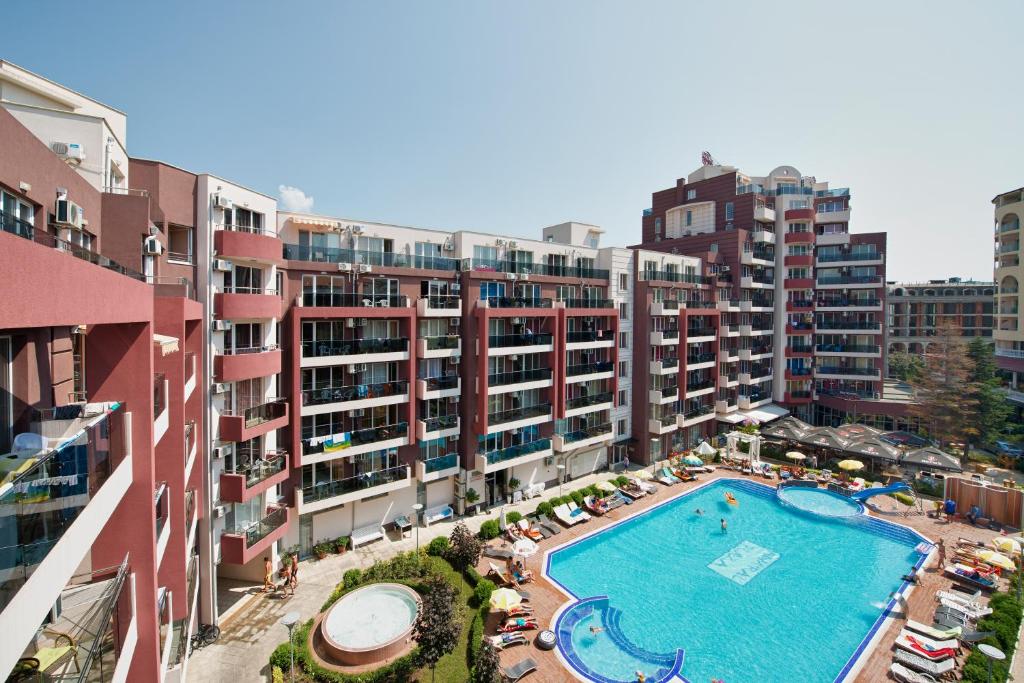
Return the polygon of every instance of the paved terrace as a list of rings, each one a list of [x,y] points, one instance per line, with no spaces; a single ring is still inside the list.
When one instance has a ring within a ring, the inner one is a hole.
[[[305,561],[300,564],[300,585],[294,596],[286,598],[256,594],[224,623],[219,641],[192,656],[188,668],[190,681],[227,680],[269,680],[268,659],[274,648],[286,639],[286,630],[276,622],[288,611],[297,610],[303,620],[313,617],[348,568],[369,566],[378,560],[415,547],[415,535],[401,539],[393,532],[387,541],[375,543],[357,551],[319,561]],[[527,568],[533,571],[538,580],[525,586],[542,628],[551,628],[553,614],[566,600],[562,593],[540,576],[544,551],[631,515],[716,478],[741,476],[737,472],[720,469],[714,473],[701,476],[700,482],[661,486],[657,492],[603,516],[562,531],[559,535],[541,542],[541,552],[526,561]],[[950,556],[959,536],[986,543],[995,533],[958,522],[948,524],[914,512],[909,516],[886,514],[877,516],[914,528],[933,540],[945,539]],[[532,646],[514,646],[501,653],[502,666],[509,666],[528,657],[537,661],[538,669],[525,679],[534,683],[577,681],[558,660],[554,652],[540,650]],[[951,581],[932,565],[921,573],[922,581],[909,597],[909,615],[916,620],[929,624],[936,604],[936,591],[950,588]],[[894,640],[901,627],[897,618],[886,629],[855,680],[859,683],[887,680]],[[449,534],[456,522],[444,522],[420,530],[420,541],[423,546],[434,536]],[[567,492],[610,477],[607,472],[574,480],[564,487]],[[506,511],[516,510],[525,514],[534,511],[541,498],[505,506]],[[484,521],[497,515],[497,507],[490,514],[464,518],[470,529],[476,531]],[[883,498],[880,507],[895,511],[899,505],[890,498]],[[487,625],[486,634],[493,635],[499,620],[495,614]],[[483,557],[478,568],[485,575],[489,559]],[[546,492],[545,497],[559,495],[556,487]],[[526,633],[532,642],[537,630]]]

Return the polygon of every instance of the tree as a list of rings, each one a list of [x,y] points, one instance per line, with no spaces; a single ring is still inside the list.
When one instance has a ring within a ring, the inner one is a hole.
[[[479,561],[482,551],[482,543],[468,528],[464,523],[459,522],[453,530],[449,539],[449,547],[445,557],[458,571],[465,571],[468,567],[476,565]]]
[[[982,337],[974,337],[966,349],[974,364],[971,376],[973,398],[977,401],[977,428],[982,443],[992,443],[1000,437],[1006,429],[1012,410],[1001,387],[1001,383],[997,375],[993,346]]]
[[[422,663],[428,665],[432,672],[432,681],[437,662],[444,656],[454,651],[457,646],[462,626],[456,606],[457,591],[446,579],[435,574],[426,580],[422,606],[415,622],[413,636],[419,647],[419,657]]]
[[[903,381],[909,382],[918,378],[925,367],[925,363],[919,356],[903,352],[898,352],[889,355],[888,361],[890,374],[894,377]]]
[[[500,668],[500,660],[498,651],[489,640],[485,639],[481,647],[474,666],[472,674],[472,683],[499,683],[503,680]]]
[[[910,405],[910,413],[929,427],[929,434],[943,446],[953,441],[965,442],[964,456],[966,460],[970,440],[978,435],[977,418],[978,401],[975,397],[971,380],[975,361],[970,357],[957,329],[950,322],[942,322],[936,329],[936,337],[929,343],[922,372],[910,383],[915,392],[916,402]]]

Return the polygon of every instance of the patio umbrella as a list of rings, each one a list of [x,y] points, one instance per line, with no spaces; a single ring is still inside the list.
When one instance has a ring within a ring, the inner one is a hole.
[[[704,462],[698,457],[694,455],[688,455],[682,460],[686,465],[696,467],[700,467],[704,465]]]
[[[852,460],[846,460],[840,461],[837,465],[837,467],[845,471],[852,471],[859,470],[864,468],[864,464],[860,461],[850,459]]]
[[[599,490],[607,492],[614,492],[616,489],[615,485],[608,481],[601,481],[595,485]]]
[[[504,507],[502,507],[499,517],[499,528],[503,533],[509,524],[507,524],[506,513]]]
[[[1011,555],[1021,553],[1021,544],[1017,539],[1009,537],[1001,536],[993,539],[991,542],[996,549],[1004,553],[1008,553]]]
[[[525,558],[534,555],[538,550],[538,546],[534,541],[524,538],[516,541],[513,545],[513,550],[514,554],[521,556]]]
[[[1012,560],[1007,556],[993,550],[983,550],[976,553],[977,557],[988,564],[1008,570],[1014,570],[1015,566]]]
[[[786,453],[786,457],[793,460],[797,461],[801,461],[807,458],[805,455],[799,452],[795,451],[790,451]]]
[[[700,443],[696,450],[697,454],[701,456],[712,456],[717,453],[717,449],[711,445],[705,440]]]
[[[636,471],[635,477],[641,480],[650,480],[653,476],[649,471],[642,469]]]
[[[519,606],[522,602],[522,597],[519,592],[506,588],[498,588],[491,593],[489,604],[492,609],[497,609],[506,611]]]

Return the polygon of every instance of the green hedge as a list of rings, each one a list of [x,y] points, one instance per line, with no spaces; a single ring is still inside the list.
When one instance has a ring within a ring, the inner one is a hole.
[[[488,540],[498,537],[500,533],[499,521],[492,519],[482,523],[480,530],[478,534],[481,539]]]
[[[491,594],[498,587],[490,580],[482,577],[476,584],[473,598],[474,606],[479,607],[488,604]]]
[[[449,539],[444,536],[438,536],[431,540],[427,546],[426,551],[428,555],[436,557],[442,557],[450,546]]]
[[[516,511],[509,511],[506,515],[506,521],[508,525],[516,524],[523,518],[522,514]]]
[[[536,512],[537,515],[543,515],[550,518],[553,514],[553,505],[549,502],[545,501],[540,503],[537,507]]]
[[[1003,683],[1008,679],[1009,665],[1017,645],[1017,637],[1024,612],[1024,607],[1016,598],[1015,594],[997,593],[992,596],[989,606],[994,612],[978,621],[977,629],[981,631],[992,631],[996,634],[982,641],[998,648],[1006,654],[1006,660],[992,662],[992,681]],[[964,663],[961,680],[971,683],[984,683],[988,681],[988,659],[975,648]],[[1013,582],[1021,579],[1015,576],[1009,589],[1014,592],[1017,588]]]
[[[294,630],[293,634],[294,658],[296,667],[316,681],[326,683],[403,683],[411,680],[416,668],[415,662],[419,652],[415,649],[410,653],[379,669],[354,675],[349,675],[325,669],[319,666],[313,658],[308,648],[308,636],[314,620],[310,620]],[[291,650],[287,641],[278,646],[270,656],[270,664],[284,671],[290,670]]]
[[[468,638],[468,648],[467,659],[470,670],[474,667],[482,645],[484,634],[484,629],[489,613],[489,605],[484,604],[480,609],[476,611],[471,622]]]

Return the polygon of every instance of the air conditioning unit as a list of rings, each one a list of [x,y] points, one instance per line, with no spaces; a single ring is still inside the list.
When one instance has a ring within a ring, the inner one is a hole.
[[[145,237],[143,244],[143,248],[142,250],[144,255],[157,255],[161,254],[163,250],[163,246],[155,236]]]
[[[352,272],[352,263],[338,263],[338,270],[344,272]]]
[[[67,142],[52,142],[51,147],[52,151],[63,160],[83,161],[86,157],[83,146],[79,143]]]
[[[510,322],[514,325],[519,325],[523,322],[521,318],[512,318]]]
[[[452,240],[446,240],[443,245],[442,248],[443,251],[455,251],[455,246]]]
[[[368,264],[359,264],[358,272],[363,274],[372,272],[372,267]]]
[[[364,299],[366,298],[362,299],[362,305],[365,307],[373,307],[375,302],[371,299]]]
[[[508,356],[509,360],[515,362],[519,360],[519,355],[515,354],[513,354]]]
[[[361,372],[365,372],[367,368],[367,364],[352,364],[347,367],[350,374],[356,374]]]
[[[517,279],[517,275],[514,273],[506,273],[505,275],[507,280],[509,280],[513,281]]]
[[[233,268],[231,262],[226,260],[218,259],[213,260],[213,270],[220,272],[231,272]]]
[[[81,228],[84,216],[83,209],[65,196],[57,199],[55,209],[55,222],[60,224],[77,228]]]
[[[517,248],[517,242],[513,240],[509,240],[511,241],[508,241],[507,245],[509,249],[513,249]]]
[[[213,320],[212,327],[213,331],[230,331],[232,328],[232,322],[229,320]]]
[[[213,454],[214,458],[219,458],[223,459],[229,455],[231,451],[231,446],[218,446],[213,449]]]
[[[346,321],[346,327],[350,328],[354,328],[356,325],[356,319],[352,318],[347,318]]]
[[[358,418],[364,416],[364,409],[356,409],[348,411],[348,416],[352,418]]]
[[[221,194],[216,194],[214,197],[214,207],[221,209],[230,209],[232,206],[232,201],[227,197]]]
[[[212,386],[212,392],[216,394],[220,393],[224,393],[228,391],[229,387],[229,383],[213,383]]]
[[[449,442],[454,442],[458,441],[459,435],[450,435],[448,438]]]
[[[450,327],[458,327],[460,323],[460,318],[454,317],[455,318],[450,318],[449,323]]]
[[[451,290],[453,293],[457,293],[461,291],[461,284],[457,282],[451,284]]]
[[[385,298],[380,300],[377,303],[377,307],[390,307],[391,304],[389,299]]]
[[[524,273],[519,274],[518,279],[524,281],[529,281],[529,278],[530,280],[529,274],[524,272]]]
[[[225,515],[227,510],[226,506],[219,505],[213,507],[212,512],[213,518],[220,518]]]

